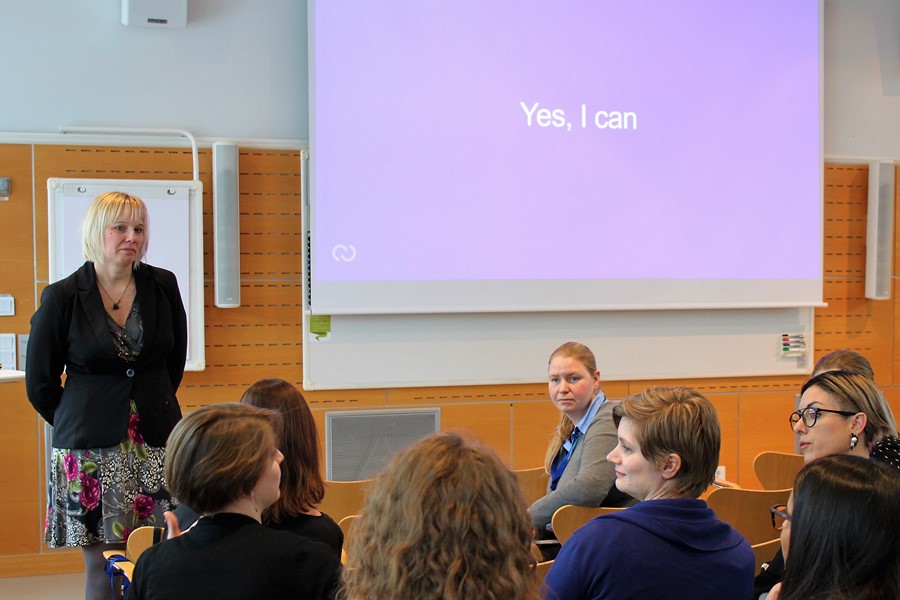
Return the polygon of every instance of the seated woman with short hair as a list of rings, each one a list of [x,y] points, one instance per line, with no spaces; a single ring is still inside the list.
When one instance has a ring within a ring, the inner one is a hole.
[[[714,481],[720,450],[720,428],[714,407],[704,396],[686,387],[650,387],[637,396],[628,397],[613,411],[618,424],[618,444],[607,457],[614,464],[618,489],[642,501],[632,507],[592,519],[565,542],[545,581],[550,589],[547,597],[568,600],[588,599],[683,598],[716,600],[749,597],[752,590],[755,562],[749,543],[729,525],[721,521],[699,496]]]
[[[241,397],[241,403],[275,411],[279,414],[280,427],[276,428],[276,445],[282,453],[280,495],[277,501],[264,512],[262,518],[263,524],[274,529],[283,530],[324,542],[334,549],[336,557],[340,557],[344,539],[342,531],[330,516],[319,511],[317,507],[324,497],[324,484],[320,470],[318,435],[314,419],[307,403],[300,390],[287,381],[276,378],[260,379],[250,386]],[[177,525],[173,520],[170,529],[173,533],[188,529],[199,518],[199,514],[183,501],[174,513],[177,518]]]
[[[128,600],[190,598],[281,598],[314,599],[333,597],[340,569],[335,553],[325,544],[283,531],[276,531],[261,525],[261,514],[279,498],[281,452],[276,447],[272,422],[279,417],[274,412],[241,404],[222,404],[203,407],[181,420],[170,435],[165,463],[165,475],[174,496],[194,507],[203,515],[193,527],[182,535],[155,545],[144,552],[138,561],[127,594]]]

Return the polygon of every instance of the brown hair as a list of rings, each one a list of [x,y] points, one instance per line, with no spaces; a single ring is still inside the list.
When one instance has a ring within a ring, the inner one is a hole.
[[[614,418],[617,425],[624,416],[629,419],[642,455],[652,464],[661,469],[668,455],[677,454],[681,460],[681,467],[673,479],[671,489],[673,497],[698,498],[714,480],[719,457],[721,442],[720,426],[715,409],[709,400],[695,390],[685,387],[667,387],[660,386],[648,388],[636,396],[626,397],[614,410]]]
[[[582,365],[592,377],[597,370],[597,365],[595,356],[588,346],[578,342],[570,341],[561,345],[552,352],[548,361],[548,366],[554,358],[561,357],[574,359]],[[546,472],[550,474],[554,462],[563,444],[571,435],[576,425],[567,415],[562,414],[558,425],[552,436],[545,456],[544,467]]]
[[[136,267],[146,254],[150,239],[149,214],[145,203],[138,197],[122,192],[105,192],[96,196],[90,205],[82,223],[82,248],[85,259],[97,264],[103,262],[104,252],[104,234],[107,227],[120,216],[143,222],[144,229],[143,236],[143,243],[134,265]]]
[[[347,600],[379,599],[384,600],[467,600],[471,598],[498,600],[535,600],[539,597],[531,555],[531,523],[523,497],[514,476],[493,451],[456,433],[439,433],[428,437],[396,456],[384,473],[374,481],[367,495],[364,508],[353,528],[341,597]]]
[[[813,370],[812,377],[826,371],[837,370],[846,371],[862,375],[870,379],[874,380],[874,372],[870,363],[864,356],[854,351],[845,349],[838,349],[822,356],[816,364]]]
[[[172,495],[201,514],[212,514],[243,495],[250,493],[265,470],[270,466],[275,448],[273,423],[277,422],[277,415],[271,411],[235,403],[228,403],[203,407],[190,414],[177,423],[168,439],[164,470]]]
[[[281,493],[279,500],[267,510],[263,517],[264,522],[279,522],[284,518],[302,514],[314,508],[321,502],[324,495],[324,484],[320,471],[317,429],[310,409],[301,392],[289,382],[274,377],[255,382],[242,394],[241,403],[277,411],[282,417],[283,427],[277,436],[277,444],[285,458],[281,465],[282,474],[280,487]]]

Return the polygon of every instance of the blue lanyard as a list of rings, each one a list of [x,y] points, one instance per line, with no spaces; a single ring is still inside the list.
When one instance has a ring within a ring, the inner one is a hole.
[[[582,437],[580,429],[576,427],[569,439],[571,443],[569,451],[564,454],[558,455],[551,469],[551,481],[550,490],[553,491],[556,489],[558,482],[567,465],[572,454],[578,442]]]

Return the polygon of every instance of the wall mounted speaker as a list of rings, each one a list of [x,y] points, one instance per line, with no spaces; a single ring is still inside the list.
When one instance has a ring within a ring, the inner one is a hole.
[[[122,12],[121,16],[123,25],[160,28],[185,28],[187,21],[187,0],[122,0]]]
[[[865,294],[866,298],[876,300],[886,300],[891,298],[892,274],[893,238],[895,183],[895,164],[886,162],[869,162],[869,169],[866,250],[866,267]]]
[[[220,308],[236,308],[240,306],[240,254],[238,146],[231,143],[215,142],[213,146],[213,210],[214,232],[214,305]]]

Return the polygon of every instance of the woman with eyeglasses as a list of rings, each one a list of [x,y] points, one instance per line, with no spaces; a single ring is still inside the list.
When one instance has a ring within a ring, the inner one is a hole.
[[[783,582],[774,587],[767,600],[849,599],[862,600],[895,600],[900,597],[900,483],[894,471],[885,465],[856,456],[832,455],[810,462],[798,474],[793,491],[786,507],[772,507],[773,523],[781,526],[781,544],[787,563]]]
[[[877,444],[879,454],[884,453],[891,440],[896,440],[897,432],[895,417],[882,392],[872,379],[862,374],[839,370],[828,370],[815,375],[804,384],[801,392],[800,409],[790,414],[790,425],[798,439],[800,452],[807,464],[827,456],[847,454],[863,459],[876,458],[871,455]],[[784,560],[780,551],[772,560],[765,563],[755,580],[753,598],[765,597],[766,591],[781,580],[784,574]],[[900,462],[887,460],[896,475],[900,475]]]
[[[827,371],[813,377],[804,384],[801,393],[800,408],[789,416],[792,429],[798,437],[799,449],[806,463],[822,457],[834,454],[848,454],[868,458],[876,443],[886,436],[897,436],[897,428],[894,416],[882,392],[872,380],[862,375],[843,371]]]

